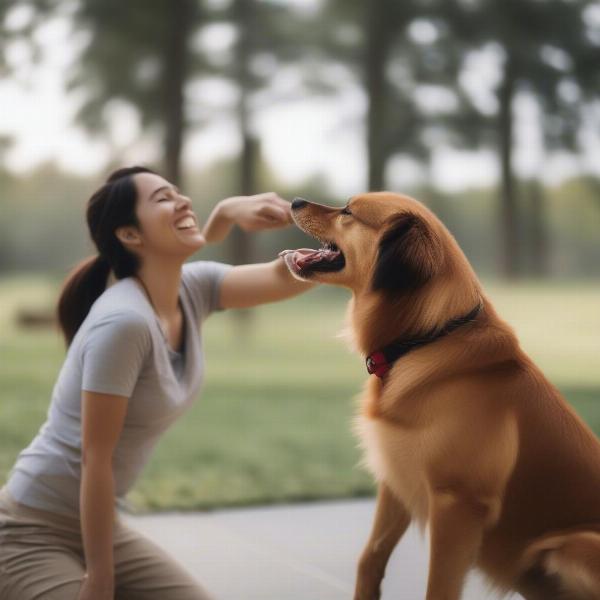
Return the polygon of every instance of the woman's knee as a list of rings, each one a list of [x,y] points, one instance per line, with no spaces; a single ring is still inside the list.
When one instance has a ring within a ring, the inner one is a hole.
[[[41,584],[34,582],[11,581],[9,578],[2,576],[0,584],[0,598],[3,600],[39,600],[43,598],[45,600],[78,600],[81,585],[81,581],[73,581],[55,584],[48,582]]]
[[[81,582],[71,582],[59,586],[45,593],[42,597],[49,600],[78,600],[81,588]]]
[[[67,549],[58,547],[55,543],[46,540],[37,544],[30,541],[23,542],[5,539],[0,540],[0,600],[77,600],[85,571],[82,560]]]

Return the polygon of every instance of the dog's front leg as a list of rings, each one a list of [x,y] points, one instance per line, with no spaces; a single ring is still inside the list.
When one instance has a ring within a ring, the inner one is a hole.
[[[490,503],[453,492],[439,491],[433,493],[430,498],[430,542],[431,550],[427,595],[426,600],[459,600],[466,575],[474,563],[480,546],[484,530],[494,512]]]
[[[378,490],[376,512],[372,532],[359,561],[355,594],[355,600],[378,600],[380,596],[380,587],[390,555],[411,521],[410,515],[385,484],[381,483]]]

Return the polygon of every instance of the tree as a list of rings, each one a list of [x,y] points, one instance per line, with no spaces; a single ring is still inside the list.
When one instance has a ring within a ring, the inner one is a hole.
[[[203,21],[202,4],[195,0],[157,0],[150,4],[137,0],[123,3],[116,0],[20,0],[0,3],[0,16],[3,26],[3,35],[0,39],[0,50],[15,39],[28,43],[34,59],[40,54],[33,32],[51,16],[65,15],[73,19],[73,32],[85,40],[81,54],[68,78],[69,89],[80,93],[82,98],[76,119],[93,134],[103,135],[107,128],[107,105],[116,98],[127,102],[140,114],[142,126],[149,129],[158,128],[163,130],[165,175],[175,182],[181,181],[180,160],[184,134],[187,125],[184,94],[186,84],[192,75],[192,66],[198,71],[199,61],[191,61],[191,37]],[[19,26],[7,26],[7,19],[19,11],[21,15],[17,20],[21,22]],[[1,52],[0,69],[6,71],[9,67]]]
[[[319,18],[322,47],[327,60],[336,61],[348,67],[365,92],[367,99],[366,128],[366,143],[368,167],[368,189],[379,190],[385,187],[384,175],[386,164],[390,156],[390,148],[387,139],[386,129],[394,118],[401,114],[411,120],[416,117],[413,104],[409,98],[401,98],[408,101],[403,105],[396,105],[394,112],[391,105],[392,86],[386,73],[399,32],[415,17],[416,2],[395,2],[391,0],[374,0],[370,3],[359,0],[328,0]],[[412,142],[408,137],[404,139],[407,148]]]
[[[41,57],[41,48],[38,41],[33,34],[47,19],[49,15],[57,13],[61,0],[22,0],[18,2],[14,0],[2,0],[0,4],[0,77],[6,77],[10,76],[22,83],[29,83],[29,78],[34,74],[32,67],[36,66]],[[29,60],[25,62],[30,64],[16,64],[9,59],[9,49],[13,43],[26,44],[29,51]],[[1,134],[0,139],[0,163],[2,162],[7,151],[11,149],[15,139],[9,135]]]
[[[297,89],[282,95],[270,88],[280,70],[301,62],[301,58],[308,48],[307,37],[303,30],[304,21],[300,14],[280,3],[269,0],[233,0],[222,9],[215,9],[211,16],[213,23],[226,23],[233,27],[235,35],[228,61],[224,64],[220,63],[220,57],[215,55],[215,62],[212,67],[214,73],[225,78],[234,85],[237,91],[237,101],[232,111],[240,137],[239,173],[236,184],[236,193],[246,195],[258,193],[257,171],[260,155],[260,140],[255,128],[255,120],[258,112],[275,103],[297,97],[303,88],[301,83]],[[253,256],[251,236],[236,228],[232,234],[232,259],[235,264],[251,261]]]
[[[502,230],[503,250],[502,272],[507,278],[518,275],[522,258],[522,249],[519,234],[518,192],[515,180],[513,159],[515,142],[515,99],[519,93],[529,94],[536,99],[544,116],[541,125],[546,144],[550,147],[573,148],[581,116],[580,106],[572,100],[574,90],[581,94],[592,93],[591,80],[593,57],[598,57],[598,43],[587,33],[583,11],[590,3],[586,1],[554,0],[480,0],[473,2],[453,0],[444,4],[444,17],[461,43],[472,50],[493,49],[501,61],[500,79],[494,91],[498,107],[494,114],[487,118],[488,126],[496,132],[495,147],[498,153],[501,175],[499,222]],[[538,199],[532,203],[535,212],[542,209],[538,189]],[[538,218],[538,230],[543,222]]]
[[[92,132],[100,133],[106,129],[106,104],[113,99],[121,99],[132,105],[140,114],[143,128],[160,128],[163,132],[165,176],[178,184],[181,179],[180,160],[185,131],[188,124],[185,106],[185,86],[198,70],[198,61],[192,62],[191,38],[203,22],[204,14],[200,2],[193,0],[156,0],[151,3],[134,0],[127,2],[116,0],[83,0],[78,2],[74,16],[75,26],[84,30],[89,36],[75,70],[70,79],[70,88],[81,92],[84,97],[78,115],[79,121]]]
[[[391,0],[375,0],[369,3],[358,0],[327,0],[321,21],[324,25],[321,44],[328,59],[346,65],[363,88],[367,98],[366,131],[366,145],[368,161],[368,186],[372,191],[386,187],[385,170],[391,158],[400,155],[408,156],[426,165],[430,162],[433,150],[444,139],[465,144],[473,140],[478,116],[456,83],[461,61],[460,45],[449,34],[439,9],[438,0],[414,0],[403,2]],[[443,108],[433,108],[423,99],[436,93],[445,95],[448,100]]]
[[[27,42],[31,51],[33,63],[40,59],[40,48],[33,34],[47,19],[49,15],[53,14],[63,6],[62,0],[3,0],[0,4],[0,75],[14,74],[14,68],[7,59],[7,48],[16,41]]]

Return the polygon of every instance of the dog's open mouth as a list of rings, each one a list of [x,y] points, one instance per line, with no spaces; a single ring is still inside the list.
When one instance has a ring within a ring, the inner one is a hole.
[[[339,271],[345,267],[345,259],[341,250],[333,243],[325,243],[322,248],[317,250],[304,248],[296,250],[284,250],[279,254],[285,261],[289,269],[295,274],[301,277],[308,277],[315,272],[334,272]]]

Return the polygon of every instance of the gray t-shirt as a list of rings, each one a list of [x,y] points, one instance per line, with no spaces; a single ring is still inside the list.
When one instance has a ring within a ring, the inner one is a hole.
[[[113,456],[113,470],[117,502],[121,502],[140,474],[161,434],[188,409],[197,396],[203,380],[204,364],[200,326],[206,317],[218,307],[220,282],[230,266],[217,262],[197,261],[183,264],[179,297],[184,319],[183,347],[180,354],[170,348],[156,314],[140,284],[131,276],[120,280],[105,290],[95,302],[72,341],[54,387],[46,421],[33,441],[18,457],[7,482],[8,490],[15,500],[31,507],[71,516],[79,514],[79,495],[81,471],[81,396],[83,390],[126,396],[129,400],[124,425]]]

